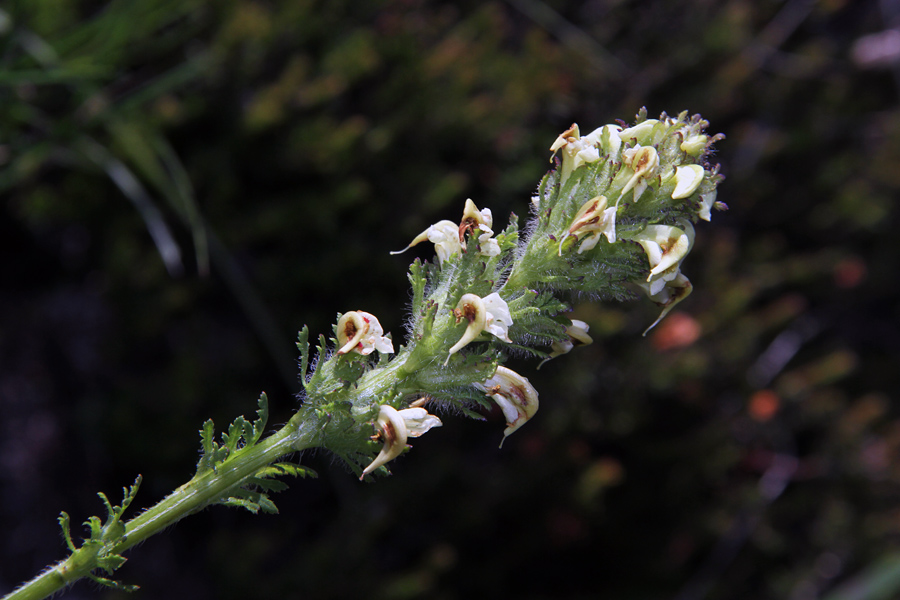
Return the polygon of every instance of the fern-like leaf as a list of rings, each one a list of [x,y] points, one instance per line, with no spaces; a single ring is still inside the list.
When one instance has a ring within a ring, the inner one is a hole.
[[[307,372],[309,365],[309,354],[310,350],[309,341],[309,330],[305,324],[298,334],[297,347],[300,353],[300,380],[305,390],[308,384],[307,380],[308,376]]]
[[[267,425],[269,414],[267,395],[263,391],[258,400],[257,419],[253,422],[249,432],[245,433],[245,441],[248,446],[255,445],[261,438]]]
[[[58,518],[58,522],[60,526],[67,548],[73,552],[77,549],[71,536],[70,519],[69,515],[63,511]]]
[[[232,496],[220,502],[221,505],[239,508],[243,508],[254,514],[258,514],[260,507],[259,503],[247,499],[235,497]]]

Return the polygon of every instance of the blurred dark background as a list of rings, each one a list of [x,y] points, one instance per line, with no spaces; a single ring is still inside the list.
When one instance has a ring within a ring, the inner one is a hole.
[[[432,222],[458,218],[466,197],[492,209],[500,229],[511,211],[525,218],[531,193],[548,165],[550,143],[574,120],[586,131],[637,112],[699,112],[727,137],[713,158],[727,175],[718,197],[732,208],[697,227],[697,245],[683,266],[696,291],[647,337],[639,335],[659,310],[644,299],[625,305],[577,304],[576,315],[589,323],[596,343],[545,365],[512,361],[540,391],[541,412],[498,451],[503,424],[498,414],[481,423],[452,415],[392,466],[394,476],[363,485],[324,452],[301,457],[321,475],[275,497],[282,514],[257,516],[235,509],[213,507],[133,549],[116,578],[143,587],[132,598],[435,598],[886,599],[900,597],[900,329],[898,323],[900,136],[900,4],[897,0],[487,1],[17,0],[0,10],[0,593],[66,555],[55,517],[65,509],[76,524],[101,510],[98,490],[116,498],[139,472],[145,477],[134,510],[151,505],[192,475],[204,419],[224,425],[238,415],[253,415],[258,392],[268,392],[275,426],[293,414],[297,389],[295,332],[328,333],[338,311],[369,310],[399,339],[407,306],[406,256],[389,256]],[[121,598],[127,595],[80,582],[66,598]]]

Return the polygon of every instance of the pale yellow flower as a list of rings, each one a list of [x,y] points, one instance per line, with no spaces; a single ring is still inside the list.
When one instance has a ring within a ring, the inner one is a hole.
[[[704,178],[704,170],[702,166],[694,164],[677,167],[674,177],[676,185],[671,196],[674,199],[681,199],[689,197],[697,190]]]

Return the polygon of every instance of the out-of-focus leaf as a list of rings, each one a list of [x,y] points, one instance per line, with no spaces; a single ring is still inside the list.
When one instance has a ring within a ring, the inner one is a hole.
[[[883,557],[823,597],[822,600],[889,600],[897,598],[900,593],[900,554],[895,553]]]

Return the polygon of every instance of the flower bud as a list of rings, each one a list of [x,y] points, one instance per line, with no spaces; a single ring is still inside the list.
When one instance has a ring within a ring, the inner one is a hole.
[[[699,157],[705,149],[709,138],[707,135],[696,133],[689,133],[680,145],[680,149],[692,157]]]
[[[526,422],[537,412],[539,405],[537,392],[528,380],[510,369],[499,365],[494,375],[482,384],[476,382],[475,387],[491,397],[501,409],[507,421],[507,426],[504,432],[504,437],[500,444],[501,448],[504,440]]]
[[[383,336],[384,332],[378,320],[372,314],[361,311],[349,311],[341,316],[337,325],[337,339],[340,347],[336,354],[342,355],[352,351],[364,355],[368,355],[374,350],[384,353],[393,353],[394,351],[391,339]]]

